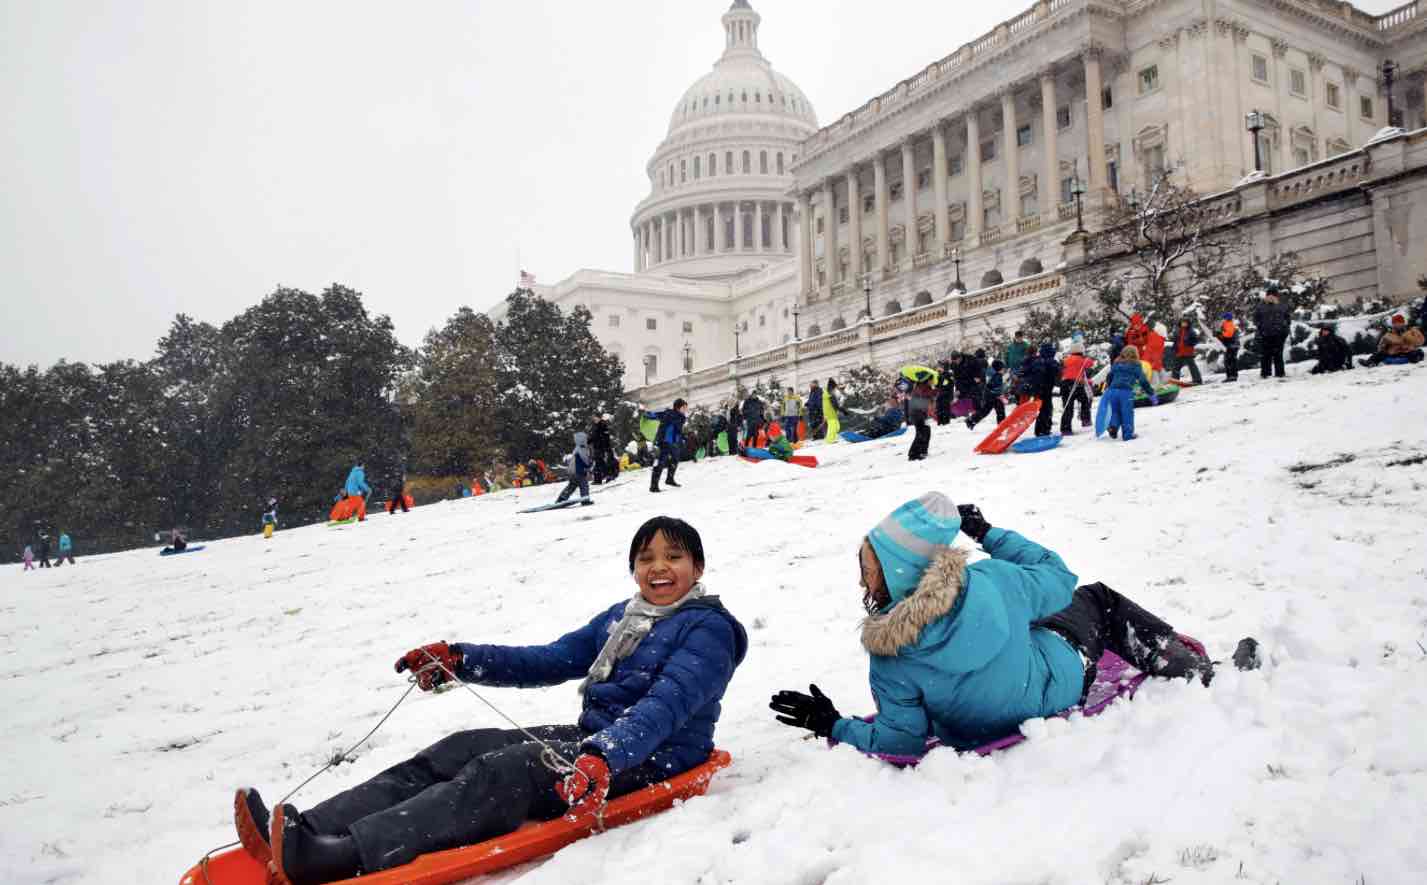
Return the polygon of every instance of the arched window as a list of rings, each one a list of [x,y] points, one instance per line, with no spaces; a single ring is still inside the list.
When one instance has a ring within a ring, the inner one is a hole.
[[[701,157],[695,155],[693,163],[693,175],[696,180],[701,177]]]
[[[931,304],[933,299],[930,291],[922,290],[914,297],[914,307],[918,307]]]
[[[642,360],[643,372],[643,384],[646,385],[653,383],[658,380],[659,364],[659,356],[657,351],[647,351],[644,355]]]
[[[747,100],[747,94],[746,89],[742,94],[742,102],[746,104]]]
[[[725,155],[725,160],[724,164],[725,174],[733,174],[735,169],[734,164],[734,155],[732,151],[728,151]]]
[[[902,308],[899,302],[895,300],[892,300],[887,302],[884,308],[885,315],[893,315],[902,312]]]
[[[985,273],[981,280],[981,287],[983,288],[998,285],[1004,282],[1002,275],[998,270],[992,270]]]
[[[687,160],[681,158],[680,163],[680,175],[679,180],[681,184],[687,182]]]
[[[668,181],[671,187],[675,182],[674,165],[671,160],[668,167]]]
[[[768,161],[768,155],[767,151],[760,151],[760,174],[767,175],[769,170]]]
[[[751,164],[751,152],[746,150],[742,153],[742,172],[745,174],[751,174],[752,169]]]
[[[720,105],[721,101],[721,95],[714,95],[714,102],[716,109]]]
[[[839,316],[831,323],[831,331],[837,331],[842,330],[846,328],[846,322]]]
[[[1022,277],[1038,274],[1043,271],[1042,263],[1036,258],[1029,258],[1022,262],[1019,268],[1018,275]]]
[[[809,328],[809,333],[810,337],[815,337],[823,334],[819,325],[815,323]]]
[[[781,176],[785,174],[784,157],[782,152],[778,152],[776,155],[776,166],[777,174]]]
[[[708,168],[710,177],[715,177],[717,174],[717,157],[716,153],[710,153],[708,157]]]

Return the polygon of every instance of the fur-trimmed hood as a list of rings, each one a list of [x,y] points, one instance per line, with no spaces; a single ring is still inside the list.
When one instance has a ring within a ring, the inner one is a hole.
[[[882,656],[897,656],[902,649],[916,645],[926,627],[953,611],[965,585],[968,552],[948,546],[940,552],[924,572],[915,591],[888,611],[866,618],[862,625],[862,644],[870,654]]]

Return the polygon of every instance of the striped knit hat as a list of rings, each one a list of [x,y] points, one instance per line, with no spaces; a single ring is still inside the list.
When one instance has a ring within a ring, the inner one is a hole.
[[[880,522],[867,536],[882,567],[885,583],[894,603],[899,602],[915,590],[923,574],[939,551],[952,544],[960,528],[961,520],[955,504],[943,493],[931,492],[902,505]]]

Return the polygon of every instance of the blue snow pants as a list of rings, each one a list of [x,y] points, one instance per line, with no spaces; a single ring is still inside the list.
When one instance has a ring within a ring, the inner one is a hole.
[[[1128,440],[1134,438],[1135,434],[1134,413],[1135,409],[1133,391],[1112,388],[1106,391],[1104,396],[1107,401],[1110,412],[1108,426],[1123,428],[1122,438]]]

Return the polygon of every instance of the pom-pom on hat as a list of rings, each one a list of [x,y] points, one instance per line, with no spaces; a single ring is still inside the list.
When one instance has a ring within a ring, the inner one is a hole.
[[[961,519],[955,504],[944,493],[930,492],[900,506],[869,532],[867,537],[882,568],[885,583],[894,604],[906,598],[917,586],[923,574],[940,550],[951,545],[960,529]]]
[[[1392,317],[1391,321],[1392,325],[1406,325],[1406,320],[1402,314],[1397,314]]]

